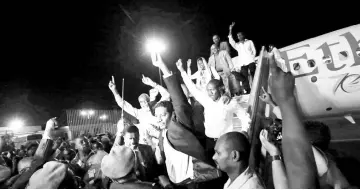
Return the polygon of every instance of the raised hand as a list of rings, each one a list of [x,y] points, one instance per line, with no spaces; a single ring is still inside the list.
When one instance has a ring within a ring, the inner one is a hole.
[[[263,129],[260,133],[260,140],[262,144],[262,145],[271,156],[279,155],[280,153],[279,149],[273,144],[269,142],[268,137],[268,131]]]
[[[44,129],[43,137],[44,137],[54,140],[54,132],[55,130],[58,126],[57,118],[55,117],[50,119],[49,119],[46,124],[45,131]]]
[[[191,59],[188,59],[187,63],[187,67],[190,67],[191,65]]]
[[[264,87],[262,87],[262,89],[264,93],[263,95],[259,96],[259,98],[263,101],[268,104],[272,104],[272,100],[273,102],[271,94],[269,94],[269,93],[265,91]]]
[[[232,30],[235,24],[235,22],[232,22],[232,23],[229,27],[230,30]]]
[[[204,60],[206,59],[202,57],[201,59],[202,59],[203,64],[207,66],[208,65],[206,60]]]
[[[113,76],[112,75],[112,80],[110,81],[108,87],[109,85],[109,89],[113,92],[117,91],[116,90],[116,86],[115,81]]]
[[[185,71],[183,67],[183,64],[181,59],[179,59],[176,63],[176,65],[179,71],[181,72]]]
[[[156,89],[154,88],[149,91],[150,99],[151,100],[155,100],[157,95],[159,94],[159,91]]]
[[[156,67],[161,67],[165,65],[162,59],[162,58],[159,53],[153,52],[151,54],[152,64]]]
[[[284,72],[278,67],[274,57],[274,54],[268,54],[270,55],[269,60],[270,67],[269,84],[272,95],[273,98],[276,103],[280,104],[284,102],[284,103],[291,98],[294,98],[294,94],[295,80],[294,76],[290,73],[286,73]]]
[[[155,87],[156,85],[156,83],[152,81],[149,77],[144,77],[146,76],[142,75],[142,82],[147,85],[150,86]]]

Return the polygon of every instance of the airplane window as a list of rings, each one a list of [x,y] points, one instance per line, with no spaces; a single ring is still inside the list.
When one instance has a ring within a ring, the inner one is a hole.
[[[360,48],[359,46],[356,50],[356,54],[360,57]]]
[[[317,81],[317,77],[316,76],[312,76],[314,77],[311,77],[311,81],[314,83]]]
[[[343,61],[347,59],[348,55],[348,52],[346,51],[343,51],[339,52],[339,60]]]
[[[293,66],[294,70],[297,71],[300,69],[300,64],[298,63],[294,63]]]
[[[307,61],[309,67],[314,67],[315,66],[315,62],[314,59],[311,59]]]
[[[325,56],[324,55],[323,60],[325,64],[329,64],[333,62],[332,61],[331,56]]]

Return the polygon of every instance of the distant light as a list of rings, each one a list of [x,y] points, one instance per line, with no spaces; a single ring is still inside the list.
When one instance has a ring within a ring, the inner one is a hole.
[[[99,118],[102,120],[106,120],[108,118],[107,115],[103,114],[105,115],[100,116]]]
[[[87,111],[83,110],[81,111],[80,112],[81,117],[82,116],[86,116],[87,115]]]
[[[24,122],[21,120],[19,119],[15,119],[11,121],[10,120],[9,127],[16,129],[18,129],[24,126]]]
[[[149,39],[146,43],[146,50],[149,52],[153,52],[160,53],[164,51],[165,49],[165,45],[161,40],[153,38],[154,39]]]
[[[94,111],[93,110],[89,110],[88,113],[90,115],[94,115]]]

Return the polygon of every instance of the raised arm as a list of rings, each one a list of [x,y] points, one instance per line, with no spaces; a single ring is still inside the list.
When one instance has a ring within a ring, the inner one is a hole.
[[[235,49],[236,49],[236,43],[233,38],[232,35],[232,30],[235,24],[235,22],[234,22],[230,25],[229,30],[229,37],[228,35],[230,45]]]
[[[158,66],[163,71],[164,75],[164,80],[167,86],[170,93],[175,114],[173,116],[168,127],[167,137],[171,144],[176,150],[188,155],[196,158],[205,162],[209,164],[213,164],[212,160],[206,156],[205,150],[193,132],[194,128],[192,117],[192,108],[190,104],[189,104],[185,95],[181,88],[180,83],[176,80],[176,76],[171,73],[168,69],[166,65],[162,61],[160,55],[157,55],[159,62],[153,61],[153,64]],[[183,74],[187,76],[187,75],[183,68]]]
[[[289,184],[289,188],[303,189],[304,188],[310,188],[314,189],[319,187],[317,177],[317,171],[312,147],[308,138],[302,121],[301,114],[297,105],[294,94],[295,80],[291,73],[285,73],[279,68],[277,66],[273,55],[271,55],[269,60],[270,64],[270,76],[269,81],[270,87],[274,100],[278,104],[283,115],[283,131],[282,148],[284,156],[284,161],[287,171],[287,176]]]
[[[272,107],[273,107],[273,112],[278,119],[282,119],[281,113],[280,109],[273,100],[271,94],[268,93],[264,88],[263,86],[262,89],[264,94],[259,96],[260,100],[261,100],[268,104]]]
[[[138,112],[139,110],[135,108],[130,104],[124,100],[123,99],[118,92],[116,88],[114,77],[112,75],[112,79],[109,83],[109,88],[113,94],[118,105],[120,107],[129,114],[133,116],[138,119]],[[123,106],[124,103],[124,108]]]
[[[275,189],[288,189],[288,182],[284,165],[281,159],[273,159],[281,155],[279,149],[273,144],[268,141],[268,131],[263,129],[260,133],[260,140],[262,145],[272,158],[271,164],[272,166],[272,170],[273,182]]]
[[[194,84],[186,73],[183,67],[181,60],[180,60],[176,63],[177,65],[177,67],[181,73],[183,80],[189,91],[198,102],[203,105],[207,104],[207,103],[212,101],[208,96],[198,89],[197,88],[195,84]]]
[[[24,189],[33,173],[35,173],[51,156],[53,152],[52,148],[54,136],[54,131],[57,125],[57,123],[56,118],[53,118],[48,121],[47,121],[42,140],[41,140],[39,145],[34,156],[34,160],[33,160],[29,169],[20,175],[20,177],[14,182],[10,188],[11,189]]]
[[[148,77],[145,77],[143,74],[142,77],[143,75],[142,82],[145,84],[150,86],[155,89],[159,92],[161,96],[161,100],[159,101],[165,101],[165,100],[169,101],[170,99],[170,95],[168,91],[164,87],[159,85],[153,81]]]

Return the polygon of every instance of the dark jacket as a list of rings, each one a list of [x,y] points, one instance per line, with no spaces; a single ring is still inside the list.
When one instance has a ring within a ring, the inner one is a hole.
[[[158,173],[157,171],[158,169],[154,153],[151,146],[142,144],[138,144],[138,149],[141,154],[141,157],[143,158],[137,158],[140,163],[143,162],[143,164],[139,164],[140,168],[141,167],[143,168],[137,170],[141,173],[140,174],[137,178],[143,181],[152,181],[156,178]]]
[[[174,109],[174,113],[168,126],[167,138],[173,147],[177,150],[195,158],[211,165],[215,166],[215,165],[212,159],[206,156],[205,150],[198,139],[195,134],[193,119],[193,111],[191,106],[188,102],[186,97],[183,92],[179,82],[177,80],[176,75],[169,76],[171,77],[164,78],[167,88],[172,100],[172,104]],[[163,150],[163,138],[161,133],[160,142],[160,149]]]

